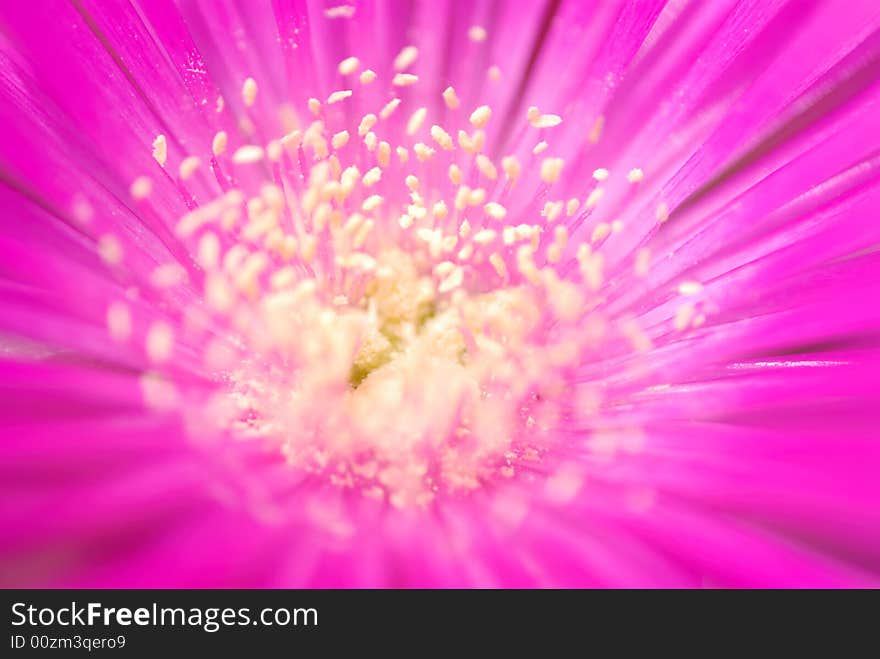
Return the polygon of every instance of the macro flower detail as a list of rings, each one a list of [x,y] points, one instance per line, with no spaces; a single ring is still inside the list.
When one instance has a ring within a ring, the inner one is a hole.
[[[2,584],[24,586],[475,586],[876,586],[880,580],[879,224],[880,12],[874,3],[744,1],[494,2],[107,2],[39,0],[10,7],[0,19],[0,191],[5,209],[0,238],[3,521]]]

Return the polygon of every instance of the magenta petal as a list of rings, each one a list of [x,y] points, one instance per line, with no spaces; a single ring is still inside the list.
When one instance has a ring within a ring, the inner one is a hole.
[[[880,15],[875,2],[693,1],[636,0],[503,3],[275,0],[106,3],[10,2],[0,18],[0,371],[0,585],[32,587],[876,587],[880,582],[880,278],[880,178]]]

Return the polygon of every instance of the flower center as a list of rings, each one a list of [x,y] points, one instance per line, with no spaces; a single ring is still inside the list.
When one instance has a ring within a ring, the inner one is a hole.
[[[494,162],[487,154],[485,130],[493,112],[480,105],[462,122],[457,95],[451,86],[441,94],[448,120],[460,125],[457,142],[440,123],[427,127],[428,108],[415,108],[404,123],[391,119],[403,101],[396,97],[354,121],[342,108],[355,93],[346,89],[304,104],[311,121],[286,108],[289,133],[262,146],[248,142],[231,151],[228,133],[218,131],[212,143],[211,173],[226,191],[222,196],[194,208],[177,222],[176,235],[189,246],[199,268],[187,274],[180,266],[162,265],[154,274],[154,286],[168,288],[188,278],[203,281],[204,308],[184,310],[181,326],[198,347],[205,370],[222,386],[201,420],[224,434],[274,445],[294,468],[398,506],[424,505],[442,495],[465,492],[530,469],[560,440],[548,431],[570,412],[579,393],[574,370],[602,338],[605,323],[593,311],[602,281],[602,256],[593,246],[619,228],[600,222],[590,241],[572,247],[563,218],[593,210],[602,195],[597,186],[584,202],[549,197],[565,163],[558,157],[537,157],[549,147],[542,139],[524,169],[514,154]],[[148,331],[145,350],[158,371],[167,370],[176,337],[170,323],[157,320]],[[410,46],[395,61],[392,89],[416,84],[418,77],[405,72],[419,54]],[[130,334],[131,321],[125,308],[117,304],[107,312],[110,332],[117,340]],[[535,130],[553,129],[563,118],[530,108],[527,119]],[[197,156],[182,159],[179,183],[183,190],[202,165]],[[151,182],[143,177],[132,184],[132,196],[144,203],[151,193]],[[254,107],[259,89],[250,78],[241,90],[245,107]],[[170,155],[164,136],[154,142],[153,155],[164,168]],[[350,57],[338,65],[342,76],[355,76],[361,63]],[[156,378],[149,379],[149,397],[169,398]],[[525,203],[515,193],[522,182],[539,192]],[[367,69],[358,76],[362,88],[374,83],[378,75]],[[254,134],[253,121],[243,122],[243,135]],[[508,221],[510,203],[518,221]]]
[[[327,280],[306,279],[294,288],[262,294],[257,321],[251,333],[251,345],[265,345],[276,355],[271,359],[250,359],[232,373],[229,398],[236,406],[226,422],[234,435],[274,441],[293,466],[326,476],[333,484],[353,488],[400,506],[427,503],[439,493],[473,490],[491,479],[513,477],[521,460],[536,461],[547,447],[535,420],[559,413],[564,394],[563,368],[573,365],[582,350],[574,330],[548,329],[549,316],[535,290],[525,286],[498,285],[476,293],[460,285],[450,292],[441,284],[448,275],[425,270],[427,261],[397,248],[377,253],[372,270],[343,294]]]

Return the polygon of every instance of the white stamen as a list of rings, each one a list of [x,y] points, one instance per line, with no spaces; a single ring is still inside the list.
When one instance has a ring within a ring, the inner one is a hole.
[[[492,112],[490,107],[487,105],[483,105],[474,110],[470,116],[470,122],[475,128],[480,129],[484,128],[488,123],[491,117]]]
[[[378,120],[375,114],[366,114],[361,120],[359,124],[358,131],[358,135],[363,138],[373,127],[377,122]]]
[[[357,57],[351,56],[341,61],[338,66],[339,73],[344,76],[350,75],[356,72],[360,66],[360,62]]]
[[[377,152],[377,159],[381,167],[386,168],[390,165],[391,151],[390,144],[386,141],[380,141]]]
[[[485,41],[487,37],[487,30],[483,27],[478,25],[474,25],[469,28],[468,33],[468,38],[473,42],[477,42],[477,43]]]
[[[649,248],[642,248],[636,253],[634,270],[636,276],[641,277],[645,276],[647,274],[649,266],[651,254]]]
[[[154,269],[150,276],[150,283],[155,287],[159,289],[168,289],[183,284],[187,278],[186,270],[178,263],[167,263],[161,265]]]
[[[379,116],[382,120],[388,119],[391,115],[401,103],[401,99],[397,98],[394,98],[385,105],[380,111]]]
[[[436,124],[431,127],[430,132],[431,136],[438,145],[445,150],[454,150],[454,144],[451,136],[440,126]]]
[[[132,329],[132,321],[130,312],[127,306],[120,302],[114,302],[109,305],[106,315],[106,321],[108,332],[113,340],[121,343],[126,341],[131,337]]]
[[[532,125],[536,128],[542,129],[554,127],[559,125],[563,122],[560,116],[552,114],[542,114]]]
[[[438,287],[438,292],[442,294],[451,291],[460,286],[463,282],[464,271],[462,267],[456,265],[452,270],[440,283]]]
[[[369,170],[365,174],[362,179],[362,182],[365,187],[371,187],[377,183],[378,183],[382,176],[382,171],[380,167],[374,167]]]
[[[256,81],[253,78],[249,77],[244,81],[242,88],[242,97],[244,104],[248,107],[253,106],[256,100],[258,89]]]
[[[303,136],[302,132],[299,130],[293,130],[282,137],[280,141],[282,145],[290,151],[295,151],[302,144]]]
[[[591,235],[591,242],[596,243],[600,241],[605,239],[611,232],[611,225],[605,222],[600,222],[595,226],[593,231]]]
[[[487,178],[491,180],[496,180],[498,176],[497,169],[492,161],[485,154],[478,154],[476,157],[476,164],[481,173]]]
[[[338,150],[345,146],[349,142],[350,136],[349,132],[347,130],[343,130],[334,134],[331,139],[331,143],[334,149]]]
[[[262,147],[255,145],[245,145],[236,150],[232,157],[233,162],[237,164],[251,164],[261,161],[264,157],[265,153]]]
[[[516,179],[519,176],[521,169],[518,159],[514,156],[506,156],[502,158],[502,167],[508,179],[512,181]]]
[[[340,91],[335,91],[330,94],[327,100],[327,104],[330,105],[334,104],[351,97],[353,92],[350,90],[338,90]]]
[[[371,212],[377,209],[384,202],[384,198],[380,195],[376,194],[369,197],[363,202],[362,207],[362,211],[367,212]]]
[[[460,106],[460,102],[453,87],[449,86],[443,91],[442,95],[445,103],[448,108],[452,110],[458,109]]]
[[[406,133],[411,136],[415,135],[422,125],[427,115],[427,108],[421,107],[413,113],[407,123],[406,129]]]
[[[420,162],[424,162],[428,160],[435,153],[434,149],[428,146],[423,143],[419,142],[414,145],[413,149],[416,154],[417,158]]]
[[[548,222],[552,223],[559,218],[562,214],[564,206],[562,201],[547,201],[544,206],[542,212],[542,216],[546,217]]]
[[[668,220],[670,216],[670,211],[668,206],[666,202],[660,202],[657,207],[655,215],[658,222],[662,224]]]
[[[585,209],[591,209],[596,207],[604,195],[604,188],[597,187],[591,191],[587,198],[585,202]]]
[[[419,79],[417,75],[404,73],[396,73],[392,80],[392,85],[400,87],[410,86],[417,83]]]
[[[500,278],[506,279],[508,272],[505,261],[504,260],[499,253],[495,252],[490,255],[489,260],[493,268]]]
[[[394,69],[397,71],[403,71],[415,62],[419,53],[418,48],[410,45],[403,48],[395,58],[393,62]]]
[[[527,115],[530,124],[534,127],[540,129],[554,127],[562,123],[562,119],[560,116],[553,114],[542,114],[537,106],[532,106],[528,108]]]
[[[695,307],[690,303],[685,303],[679,307],[676,311],[673,322],[675,329],[680,331],[686,329],[690,323],[695,313]]]
[[[155,363],[163,363],[168,361],[172,354],[174,342],[174,335],[172,327],[166,322],[162,321],[155,321],[149,327],[146,339],[146,352],[149,359]]]
[[[629,183],[636,183],[642,181],[644,177],[644,171],[638,168],[634,168],[629,171],[627,175],[627,179]]]
[[[342,5],[333,7],[324,10],[324,16],[330,19],[345,18],[352,18],[355,14],[356,8],[351,5]]]
[[[165,135],[159,134],[152,143],[152,156],[162,168],[165,166],[167,159],[167,143]]]
[[[378,138],[375,132],[371,131],[364,136],[364,143],[369,151],[372,152],[376,150],[378,146]]]
[[[484,209],[488,215],[494,219],[499,220],[503,219],[506,215],[507,211],[504,206],[498,203],[494,202],[490,202],[485,205]]]
[[[145,176],[140,176],[131,183],[130,188],[130,193],[133,199],[140,201],[148,198],[152,192],[153,185],[151,179]]]
[[[197,171],[201,164],[201,160],[196,156],[188,156],[180,163],[178,171],[179,175],[182,180],[187,180]]]
[[[564,164],[564,160],[561,158],[547,158],[542,161],[540,171],[540,176],[543,181],[548,184],[552,184],[557,182],[561,174]]]
[[[703,285],[697,281],[686,281],[679,284],[678,289],[679,294],[686,296],[692,296],[697,295],[703,290]]]
[[[214,135],[212,142],[212,152],[214,156],[218,157],[226,151],[228,143],[228,136],[226,132],[221,130]]]

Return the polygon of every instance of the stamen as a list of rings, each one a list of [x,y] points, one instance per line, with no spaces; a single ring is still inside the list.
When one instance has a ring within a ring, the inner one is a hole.
[[[644,174],[642,170],[638,168],[634,168],[628,172],[627,177],[628,182],[633,183],[637,183],[643,180]]]
[[[561,158],[547,158],[542,161],[540,171],[540,176],[543,181],[548,184],[552,184],[557,182],[561,174],[564,164],[564,160]]]
[[[165,136],[160,134],[155,139],[152,144],[152,155],[153,157],[161,167],[164,167],[167,160],[167,144]]]
[[[685,303],[679,307],[676,311],[673,322],[675,329],[681,331],[688,327],[695,314],[695,309],[692,303]]]
[[[445,103],[448,108],[452,110],[457,110],[460,106],[460,102],[453,87],[449,86],[443,91],[442,95]]]
[[[438,125],[433,125],[430,130],[431,136],[438,145],[445,150],[454,150],[454,144],[451,137],[443,128]]]
[[[242,88],[242,98],[245,106],[250,107],[254,105],[255,103],[258,91],[258,87],[256,82],[253,78],[249,77],[244,82]]]
[[[655,215],[658,222],[662,224],[668,220],[670,215],[670,211],[668,205],[664,202],[660,202],[657,207]]]
[[[560,116],[553,114],[542,114],[537,106],[531,106],[527,112],[527,118],[532,126],[540,129],[554,127],[562,123],[562,119]]]
[[[152,180],[144,176],[140,176],[131,183],[130,188],[130,193],[133,199],[140,201],[149,197],[152,192]]]
[[[406,134],[412,136],[417,133],[424,121],[427,115],[427,108],[421,107],[412,114],[406,126]]]
[[[213,138],[212,143],[212,153],[218,157],[226,152],[228,141],[228,134],[224,131],[218,131]]]
[[[375,125],[378,120],[375,114],[366,114],[361,120],[359,124],[358,131],[358,135],[363,138]]]
[[[405,46],[394,59],[393,64],[396,71],[403,71],[413,64],[417,58],[419,53],[418,50],[415,46]]]
[[[156,321],[150,326],[147,334],[145,347],[148,358],[154,363],[159,364],[166,362],[170,359],[173,350],[174,340],[173,328],[166,321]]]
[[[502,158],[502,167],[508,179],[512,181],[517,179],[521,171],[521,167],[516,156],[506,156]]]
[[[349,5],[341,5],[325,9],[324,12],[325,17],[332,19],[343,18],[347,19],[351,18],[355,15],[356,7]]]
[[[360,66],[360,62],[357,57],[351,56],[341,61],[338,66],[338,70],[341,75],[346,76],[350,75],[356,72]]]
[[[335,91],[330,94],[327,100],[327,104],[330,105],[340,102],[352,96],[353,91],[349,90],[338,90],[340,91]]]
[[[419,79],[417,75],[404,73],[396,73],[392,80],[392,85],[400,87],[410,86],[417,83]]]
[[[179,175],[182,180],[188,180],[197,171],[201,164],[201,160],[196,156],[190,156],[181,161],[179,168]]]
[[[468,37],[471,41],[479,43],[485,41],[487,37],[487,31],[483,26],[474,25],[469,28],[468,33]]]
[[[107,308],[106,319],[109,334],[114,341],[122,343],[126,341],[131,337],[132,329],[132,322],[130,313],[128,308],[125,304],[118,302],[114,302]]]
[[[379,116],[383,120],[387,120],[401,103],[401,99],[397,98],[394,98],[385,105],[380,112]]]
[[[496,180],[498,175],[496,167],[488,157],[483,154],[476,155],[476,164],[481,173],[487,178],[491,180]]]
[[[482,129],[487,125],[492,113],[491,109],[488,105],[483,105],[474,110],[470,117],[470,123],[477,129]]]
[[[494,202],[490,202],[485,205],[484,209],[488,215],[494,219],[499,220],[503,219],[507,215],[507,210],[501,204]]]
[[[261,161],[265,157],[265,152],[262,147],[255,145],[245,145],[236,150],[232,158],[233,162],[237,164],[249,164]]]
[[[684,281],[678,287],[678,293],[684,296],[692,296],[697,295],[703,290],[703,286],[700,282],[694,281]]]
[[[349,132],[346,130],[344,130],[334,134],[331,139],[331,143],[334,149],[338,150],[345,146],[349,142],[350,136]]]

